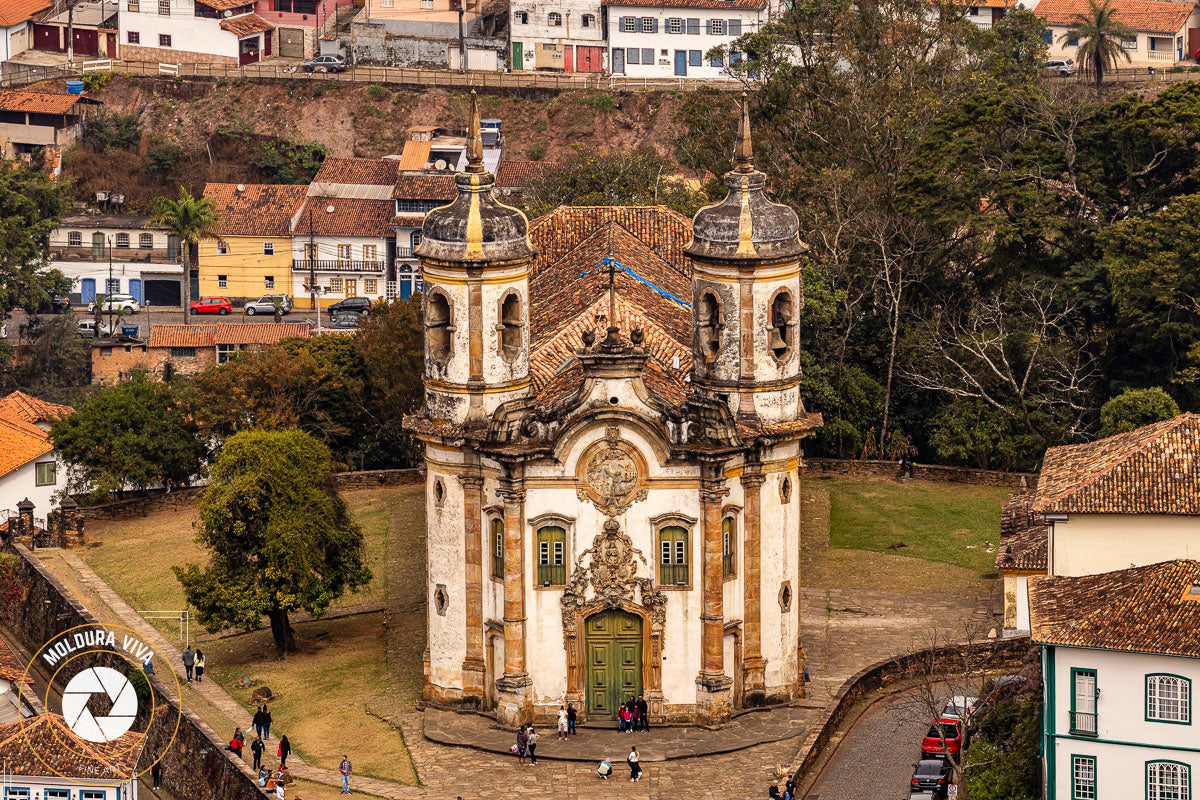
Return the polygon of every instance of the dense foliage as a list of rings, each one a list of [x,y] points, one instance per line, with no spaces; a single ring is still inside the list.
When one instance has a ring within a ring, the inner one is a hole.
[[[992,683],[985,684],[981,693],[986,702],[966,753],[967,772],[966,792],[959,792],[975,800],[1037,800],[1042,796],[1040,747],[1041,719],[1041,676],[1038,651],[1031,648],[1029,657],[1020,672],[1009,678],[1012,682],[998,686]]]
[[[66,292],[70,284],[58,270],[43,269],[46,244],[50,233],[57,228],[66,204],[61,184],[52,180],[45,171],[18,162],[0,169],[0,323],[18,306],[32,312],[48,309],[53,295]],[[0,353],[0,364],[4,359],[4,353]]]

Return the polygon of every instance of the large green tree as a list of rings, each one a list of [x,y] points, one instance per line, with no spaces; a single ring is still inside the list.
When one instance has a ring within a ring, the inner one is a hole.
[[[0,394],[19,389],[55,402],[74,404],[91,379],[91,346],[87,340],[79,337],[75,319],[70,314],[29,317],[20,333],[25,347],[21,358],[15,360],[8,369],[0,372]]]
[[[56,270],[46,270],[44,260],[49,234],[58,227],[66,203],[62,183],[51,180],[46,172],[18,162],[6,163],[0,171],[0,321],[6,318],[14,308],[22,307],[34,313],[49,306],[52,295],[66,292],[71,284]]]
[[[180,239],[186,249],[187,274],[183,282],[184,323],[189,322],[190,316],[189,310],[192,272],[198,269],[198,248],[200,240],[216,226],[218,217],[214,201],[210,198],[193,196],[185,187],[181,186],[179,200],[162,197],[154,198],[154,221],[165,227]]]
[[[1136,40],[1137,32],[1118,19],[1119,11],[1111,6],[1111,0],[1088,0],[1089,7],[1087,11],[1073,14],[1070,29],[1059,36],[1059,42],[1066,44],[1078,42],[1077,56],[1084,69],[1092,75],[1098,96],[1101,89],[1106,71],[1111,67],[1115,70],[1121,58],[1128,62],[1132,59],[1129,52],[1123,45],[1123,41]]]
[[[369,393],[368,410],[373,419],[372,434],[364,443],[367,449],[364,455],[366,462],[381,466],[414,466],[419,462],[421,454],[420,446],[401,430],[403,415],[415,413],[424,401],[424,332],[421,295],[417,294],[406,300],[397,299],[387,304],[375,306],[354,339],[355,348],[365,367]]]
[[[72,490],[106,494],[145,489],[161,485],[168,488],[187,484],[203,472],[209,452],[208,444],[195,420],[182,409],[169,385],[149,382],[142,374],[128,382],[100,389],[86,399],[73,413],[54,422],[50,434],[55,447],[72,468]]]
[[[1132,430],[1180,415],[1180,409],[1175,400],[1160,387],[1152,387],[1145,389],[1128,389],[1105,403],[1100,410],[1100,436],[1105,437]]]
[[[228,625],[248,630],[260,629],[262,617],[267,616],[279,655],[296,650],[288,612],[303,609],[316,618],[324,614],[336,599],[367,584],[372,574],[364,563],[364,536],[333,487],[329,449],[301,430],[241,432],[227,440],[212,471],[211,483],[200,504],[197,540],[210,554],[209,564],[174,568],[189,603],[197,609],[200,621],[212,632]]]

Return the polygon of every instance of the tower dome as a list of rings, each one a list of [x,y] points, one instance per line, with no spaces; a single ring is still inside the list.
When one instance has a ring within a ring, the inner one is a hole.
[[[724,176],[723,181],[730,191],[723,200],[700,209],[693,218],[693,238],[685,250],[689,256],[701,260],[730,262],[753,261],[761,263],[796,259],[809,249],[800,239],[798,218],[791,208],[768,200],[764,192],[766,175],[754,168],[747,97],[744,92],[742,96],[738,141],[735,153],[735,168]]]
[[[415,252],[418,257],[434,261],[457,263],[466,262],[486,262],[497,264],[531,257],[534,253],[528,239],[528,220],[520,210],[501,203],[493,194],[495,176],[484,168],[480,117],[476,93],[471,91],[471,113],[466,144],[467,164],[465,171],[456,174],[455,181],[459,195],[451,204],[430,210],[423,221],[421,241]]]

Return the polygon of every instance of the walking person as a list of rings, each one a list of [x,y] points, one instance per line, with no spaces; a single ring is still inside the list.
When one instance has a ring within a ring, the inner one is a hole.
[[[563,740],[567,737],[569,729],[568,713],[565,706],[560,706],[557,716],[557,727],[559,740]]]
[[[151,767],[152,789],[156,790],[159,788],[162,774],[162,767],[160,761],[155,761]]]
[[[272,722],[272,716],[267,705],[262,705],[263,716],[263,732],[262,737],[265,741],[270,739],[270,729]]]
[[[263,723],[265,715],[263,710],[266,706],[261,706],[256,709],[252,722],[257,737],[262,738],[263,734]]]
[[[649,723],[648,704],[643,695],[639,697],[636,704],[637,712],[641,730],[649,732],[650,728]]]
[[[149,651],[142,662],[142,669],[147,675],[151,675],[155,674],[153,663],[153,651]]]
[[[282,770],[286,765],[286,761],[291,749],[290,742],[287,736],[285,734],[281,739],[277,753],[280,760],[280,769]]]
[[[516,754],[520,765],[525,765],[528,742],[528,735],[525,728],[522,724],[518,729],[516,737]]]
[[[568,704],[567,711],[568,728],[570,734],[577,735],[576,727],[577,719],[577,712],[573,705],[574,704]]]
[[[536,748],[539,736],[531,724],[528,730],[528,735],[527,739],[528,751],[530,759],[530,766],[536,766],[537,762],[536,753]]]
[[[262,755],[265,749],[265,746],[260,736],[256,736],[255,740],[252,742],[251,747],[253,759],[253,767],[255,771],[259,771],[262,767]]]
[[[630,769],[630,781],[640,781],[641,774],[640,761],[636,746],[633,746],[627,759]]]
[[[195,660],[195,655],[189,645],[182,654],[182,659],[185,669],[187,682],[191,683],[193,679]]]
[[[342,793],[347,795],[351,793],[349,787],[349,779],[352,772],[352,764],[347,755],[344,755],[339,767],[339,772],[341,776],[342,789]]]
[[[198,682],[202,682],[202,677],[204,673],[205,665],[203,653],[198,648],[194,655],[195,679]]]

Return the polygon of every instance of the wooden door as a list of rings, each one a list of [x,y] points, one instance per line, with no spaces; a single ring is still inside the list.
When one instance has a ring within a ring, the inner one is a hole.
[[[37,50],[50,51],[60,51],[63,49],[60,45],[60,30],[57,26],[35,24],[33,27],[33,48]]]
[[[590,716],[615,718],[618,708],[631,697],[636,698],[642,694],[642,620],[635,615],[616,610],[611,610],[589,617],[585,624],[586,667],[587,671],[586,708]]]
[[[612,50],[612,72],[615,74],[625,74],[625,48],[616,48]]]
[[[75,56],[85,55],[94,57],[99,55],[99,35],[97,30],[79,29],[73,29],[73,51]]]
[[[357,279],[346,279],[344,283],[345,287],[345,297],[354,297],[358,296],[357,289]]]
[[[569,74],[574,73],[574,46],[570,45],[563,45],[563,63],[565,72]]]
[[[108,58],[112,59],[117,57],[117,38],[115,34],[106,34],[106,50]]]
[[[674,53],[674,74],[677,76],[687,76],[687,51],[677,50]]]

